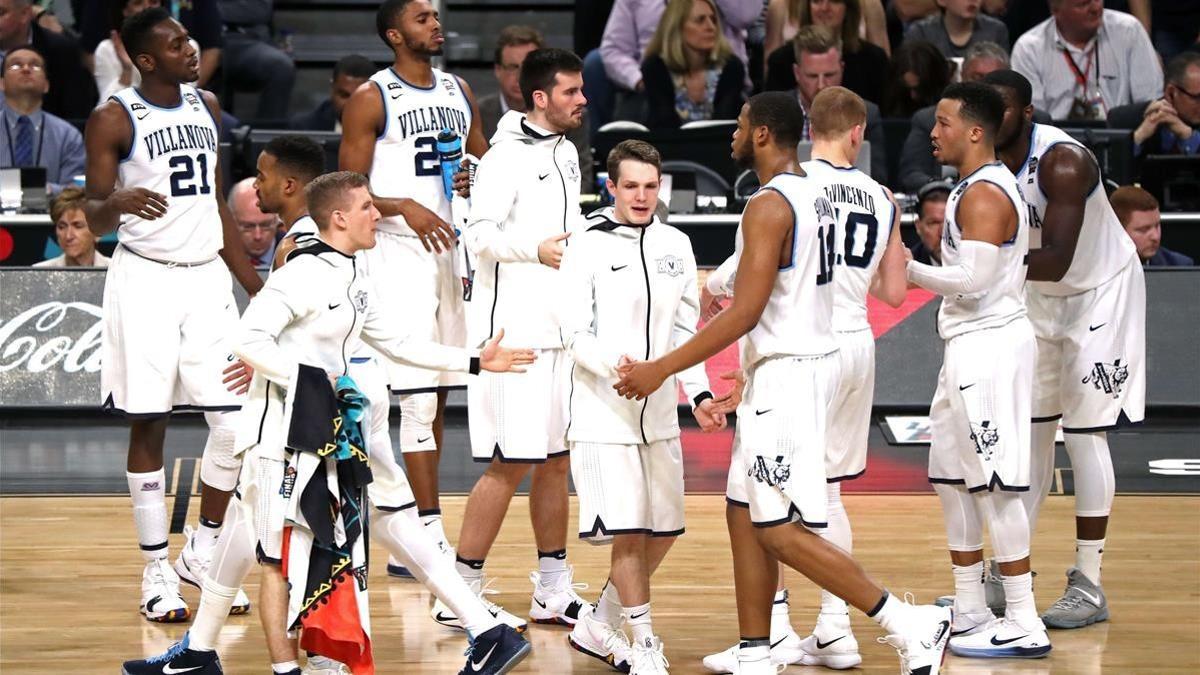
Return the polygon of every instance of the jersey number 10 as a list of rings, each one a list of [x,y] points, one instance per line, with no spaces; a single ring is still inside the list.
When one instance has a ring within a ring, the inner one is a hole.
[[[192,157],[187,155],[181,155],[170,158],[168,165],[174,170],[170,175],[171,196],[178,197],[211,194],[211,187],[208,181],[207,154],[199,154],[194,162]],[[196,162],[199,162],[199,185],[196,184]]]

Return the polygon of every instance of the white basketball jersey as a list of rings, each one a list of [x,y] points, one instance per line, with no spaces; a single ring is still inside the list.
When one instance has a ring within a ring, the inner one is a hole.
[[[1002,326],[1025,315],[1024,286],[1026,271],[1024,256],[1028,253],[1029,218],[1014,176],[1002,163],[997,161],[983,166],[961,180],[952,192],[947,202],[941,250],[942,265],[951,266],[959,264],[959,250],[962,240],[962,225],[958,219],[957,206],[965,191],[975,183],[988,182],[997,186],[1007,195],[1017,215],[1017,230],[1013,238],[1000,245],[999,275],[989,288],[976,294],[945,296],[942,301],[938,319],[939,334],[945,339],[969,332]]]
[[[289,228],[285,236],[293,238],[297,240],[308,237],[317,237],[319,232],[318,228],[315,222],[309,214],[305,214],[296,220]]]
[[[833,286],[836,233],[836,217],[834,208],[821,192],[821,186],[812,179],[789,173],[774,176],[761,190],[773,190],[784,197],[791,207],[794,217],[791,265],[779,269],[771,294],[759,320],[743,342],[743,366],[750,366],[765,358],[776,356],[815,356],[829,354],[837,350],[832,328]],[[734,254],[740,258],[744,241],[739,225]]]
[[[1030,281],[1030,286],[1035,290],[1046,295],[1063,296],[1078,294],[1097,287],[1113,277],[1136,256],[1136,247],[1128,236],[1111,206],[1101,182],[1086,199],[1084,218],[1071,264],[1062,279],[1056,282],[1044,281]],[[1029,157],[1016,176],[1030,213],[1030,249],[1036,249],[1041,247],[1041,222],[1046,210],[1047,200],[1039,186],[1037,171],[1040,158],[1055,145],[1064,143],[1085,147],[1060,128],[1034,123],[1030,144]]]
[[[451,218],[451,206],[444,193],[436,141],[438,134],[446,128],[457,132],[465,146],[471,123],[471,109],[458,77],[433,68],[434,84],[430,87],[420,87],[404,81],[389,67],[377,72],[370,78],[380,90],[385,111],[385,128],[376,141],[370,175],[371,193],[383,197],[410,197],[449,222]],[[399,234],[415,235],[401,215],[380,219],[378,229]]]
[[[820,158],[801,164],[805,172],[820,185],[826,198],[833,204],[837,218],[837,226],[833,310],[833,330],[843,332],[870,329],[867,317],[867,296],[871,282],[881,262],[889,237],[894,219],[894,208],[885,189],[869,176],[852,167],[842,169]]]
[[[184,263],[204,262],[216,258],[223,244],[223,232],[214,190],[221,189],[216,183],[216,170],[218,162],[218,127],[198,90],[190,85],[180,85],[181,103],[173,108],[162,108],[145,101],[133,87],[118,91],[112,98],[122,104],[129,116],[133,129],[130,151],[118,166],[117,189],[140,187],[165,195],[167,203],[166,214],[161,218],[146,220],[131,214],[122,214],[117,239],[136,254],[162,261]]]

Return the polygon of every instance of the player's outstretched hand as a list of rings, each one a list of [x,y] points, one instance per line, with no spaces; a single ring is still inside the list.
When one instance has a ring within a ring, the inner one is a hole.
[[[163,195],[141,187],[135,187],[115,191],[109,198],[121,213],[135,215],[145,220],[153,220],[165,216],[167,207],[167,198]]]
[[[453,244],[455,237],[454,231],[450,224],[443,220],[436,214],[422,205],[412,200],[408,200],[401,214],[410,228],[417,234],[426,250],[439,254],[453,249]]]
[[[642,400],[658,389],[662,384],[667,376],[657,361],[639,361],[620,365],[617,369],[619,380],[613,387],[618,394],[628,399]]]
[[[543,240],[538,247],[538,259],[541,264],[548,266],[556,270],[560,268],[564,250],[564,246],[563,242],[571,235],[568,231]]]
[[[245,394],[248,390],[254,371],[252,367],[240,359],[237,359],[223,371],[224,378],[223,382],[226,386],[228,391],[238,394]]]
[[[699,424],[702,431],[706,433],[710,433],[724,429],[726,426],[726,418],[725,414],[717,411],[714,399],[706,399],[698,406],[693,410],[693,415]]]
[[[739,369],[720,374],[720,379],[733,382],[731,388],[722,396],[712,400],[714,412],[724,415],[734,413],[742,400],[745,381],[743,371]]]
[[[480,369],[492,372],[509,372],[522,373],[526,371],[522,366],[532,364],[536,359],[536,354],[530,349],[510,349],[499,346],[504,334],[504,329],[500,329],[496,335],[486,343],[480,354]]]
[[[724,307],[722,303],[722,297],[711,294],[706,287],[702,287],[699,301],[701,314],[701,320],[706,323],[712,320]]]

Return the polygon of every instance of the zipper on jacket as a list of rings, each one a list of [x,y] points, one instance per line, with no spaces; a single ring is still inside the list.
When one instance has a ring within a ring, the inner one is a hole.
[[[560,180],[560,184],[562,192],[562,201],[563,205],[562,212],[562,228],[564,233],[567,232],[567,215],[568,203],[564,177],[556,157],[558,148],[565,138],[565,135],[561,135],[559,139],[555,144],[552,154],[552,160],[554,164]],[[563,241],[564,247],[567,245],[567,242]]]
[[[495,329],[494,322],[499,292],[499,279],[500,263],[496,261],[495,266],[493,289],[493,301],[489,321],[489,330],[488,339],[491,339],[495,334]]]
[[[644,239],[647,228],[643,227],[639,234],[639,249],[644,275],[646,294],[646,322],[645,337],[646,343],[644,360],[650,360],[651,342],[651,305],[652,301],[648,269],[645,254]],[[639,419],[639,425],[644,444],[648,444],[644,426],[644,419],[649,399],[648,395],[643,401],[642,410]]]
[[[350,295],[350,291],[357,276],[356,262],[352,257],[351,261],[352,267],[352,277],[345,290],[348,306],[351,312],[351,322],[343,342],[342,349],[343,371],[343,375],[348,374],[348,361],[346,351],[348,341],[354,330],[354,325],[357,320],[357,311]]]

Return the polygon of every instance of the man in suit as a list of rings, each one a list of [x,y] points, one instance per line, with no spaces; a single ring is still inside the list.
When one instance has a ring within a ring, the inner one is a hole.
[[[1133,129],[1133,142],[1134,156],[1139,159],[1156,154],[1200,154],[1200,52],[1183,52],[1168,63],[1166,71],[1166,84],[1163,98],[1152,101],[1136,103],[1115,108],[1108,117],[1108,127]]]
[[[26,46],[9,49],[2,61],[2,79],[5,96],[0,106],[0,118],[7,143],[0,143],[0,167],[45,167],[47,186],[52,194],[57,194],[77,176],[84,173],[84,145],[81,133],[71,124],[44,110],[45,97],[49,87],[45,71],[46,60],[35,48]]]
[[[75,40],[67,35],[49,31],[35,22],[31,0],[0,0],[0,58],[18,46],[31,45],[44,57],[45,75],[51,85],[43,101],[43,110],[67,120],[87,118],[97,101],[98,94],[93,77],[84,67],[81,52]]]
[[[915,228],[919,238],[918,242],[909,247],[915,261],[928,265],[942,265],[940,247],[945,218],[945,208],[953,185],[948,181],[937,180],[924,185],[918,190],[917,217]]]
[[[498,37],[494,55],[494,74],[499,85],[499,92],[478,98],[478,106],[483,128],[484,136],[490,140],[495,133],[499,119],[509,110],[525,111],[525,107],[519,84],[521,66],[527,54],[543,46],[543,38],[537,30],[528,26],[514,25],[503,28]],[[579,154],[582,191],[587,194],[597,191],[593,176],[594,169],[586,110],[582,127],[566,132],[566,138],[574,144]]]
[[[1139,258],[1145,266],[1195,266],[1194,260],[1189,256],[1173,251],[1161,246],[1161,220],[1158,200],[1151,194],[1138,186],[1125,186],[1114,191],[1110,197],[1110,204],[1127,233],[1136,246]]]
[[[289,122],[289,128],[296,130],[312,130],[341,132],[341,117],[345,104],[358,87],[367,81],[376,69],[373,63],[362,55],[349,55],[342,58],[335,64],[330,83],[330,96],[313,110],[293,116]]]

